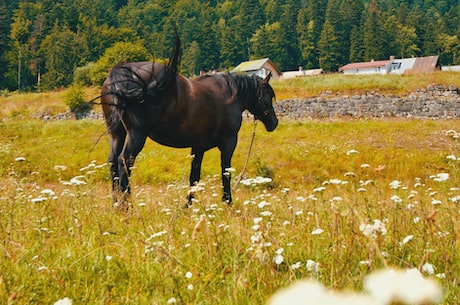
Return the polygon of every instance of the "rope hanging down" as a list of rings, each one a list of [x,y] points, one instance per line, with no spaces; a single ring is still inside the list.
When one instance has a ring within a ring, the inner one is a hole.
[[[237,186],[241,181],[246,170],[248,163],[249,159],[252,149],[255,138],[256,131],[256,127],[258,122],[254,117],[254,126],[253,130],[252,137],[249,148],[245,163],[243,168],[241,172],[236,179],[235,183],[234,184],[234,188],[238,187]]]

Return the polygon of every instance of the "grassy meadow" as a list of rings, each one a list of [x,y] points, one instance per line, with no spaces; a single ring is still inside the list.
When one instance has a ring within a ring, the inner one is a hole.
[[[444,292],[443,304],[459,304],[460,251],[460,120],[455,120],[349,119],[289,121],[280,117],[280,126],[270,134],[259,124],[244,181],[249,183],[233,186],[234,206],[228,207],[220,202],[221,188],[218,150],[206,152],[202,172],[202,191],[196,194],[197,202],[189,209],[185,209],[190,160],[190,150],[168,148],[149,141],[139,156],[133,170],[131,208],[128,213],[117,212],[112,206],[107,165],[108,140],[103,121],[90,120],[41,122],[33,116],[44,108],[52,113],[66,110],[60,101],[62,92],[13,95],[1,98],[0,131],[0,304],[51,304],[68,297],[74,304],[265,304],[274,292],[298,279],[314,278],[330,289],[362,291],[364,277],[373,271],[385,268],[415,268],[441,284]],[[251,141],[253,122],[246,120],[239,134],[239,143],[232,162],[236,177],[243,168]],[[305,85],[274,84],[278,98],[302,91]],[[268,183],[249,182],[257,176],[272,178]],[[355,92],[330,85],[333,91]],[[88,97],[98,94],[96,89],[90,89]],[[309,90],[304,96],[317,94]],[[327,80],[339,84],[344,81]]]

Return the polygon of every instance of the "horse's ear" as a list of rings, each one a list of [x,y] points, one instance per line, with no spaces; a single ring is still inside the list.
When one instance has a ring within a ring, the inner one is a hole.
[[[272,75],[272,74],[271,70],[266,77],[265,77],[263,81],[267,83],[268,83]]]

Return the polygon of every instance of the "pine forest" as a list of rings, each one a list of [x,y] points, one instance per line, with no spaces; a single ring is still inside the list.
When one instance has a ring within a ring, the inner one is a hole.
[[[100,85],[110,67],[120,61],[165,60],[171,52],[174,42],[174,27],[177,27],[182,43],[181,73],[188,76],[198,75],[202,71],[228,71],[243,61],[268,57],[283,71],[289,70],[321,68],[327,72],[335,72],[341,66],[351,62],[388,59],[391,55],[398,58],[438,55],[442,66],[460,64],[460,1],[454,0],[204,0],[0,0],[0,90],[17,90],[32,91],[66,87],[76,81],[89,85]]]

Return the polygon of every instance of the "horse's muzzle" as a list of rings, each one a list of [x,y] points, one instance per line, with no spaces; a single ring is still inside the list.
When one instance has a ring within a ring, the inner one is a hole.
[[[274,109],[270,109],[272,110],[266,110],[259,116],[256,115],[255,117],[263,123],[267,131],[272,131],[276,128],[278,124],[278,120],[275,113]]]
[[[271,132],[272,131],[277,128],[278,123],[278,119],[275,117],[274,119],[270,119],[269,122],[265,122],[263,121],[265,127],[267,131]]]

